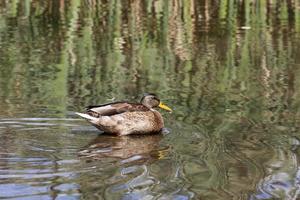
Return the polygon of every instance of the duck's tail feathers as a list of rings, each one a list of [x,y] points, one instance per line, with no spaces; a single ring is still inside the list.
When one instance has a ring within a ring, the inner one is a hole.
[[[97,120],[97,118],[84,113],[75,112],[75,114],[76,114],[88,120],[92,121],[93,120]]]

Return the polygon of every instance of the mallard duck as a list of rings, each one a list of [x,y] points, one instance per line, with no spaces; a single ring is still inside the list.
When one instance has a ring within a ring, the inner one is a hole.
[[[166,110],[170,112],[172,111],[168,106],[164,105],[156,95],[151,93],[149,93],[144,95],[139,103],[119,102],[115,102],[101,105],[93,106],[88,106],[86,113],[75,113],[84,118],[97,128],[102,131],[109,133],[115,134],[119,136],[133,134],[145,134],[158,132],[164,127],[164,123],[163,119],[161,115],[155,108],[159,107]]]

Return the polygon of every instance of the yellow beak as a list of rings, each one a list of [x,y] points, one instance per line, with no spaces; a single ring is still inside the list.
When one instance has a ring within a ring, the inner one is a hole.
[[[170,112],[172,112],[172,109],[165,105],[161,102],[160,101],[159,107]]]

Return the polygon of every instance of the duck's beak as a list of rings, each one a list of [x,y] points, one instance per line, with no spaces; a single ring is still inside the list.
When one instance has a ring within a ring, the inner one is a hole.
[[[160,101],[159,107],[170,112],[172,112],[172,109],[167,106],[161,102]]]

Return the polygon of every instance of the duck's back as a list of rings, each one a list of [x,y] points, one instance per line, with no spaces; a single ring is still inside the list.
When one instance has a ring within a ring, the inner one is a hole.
[[[87,113],[91,115],[95,115],[95,117],[102,116],[111,116],[119,114],[126,112],[143,111],[149,111],[150,109],[143,105],[138,103],[120,102],[115,102],[113,103],[105,104],[93,106],[88,106],[87,109]]]

